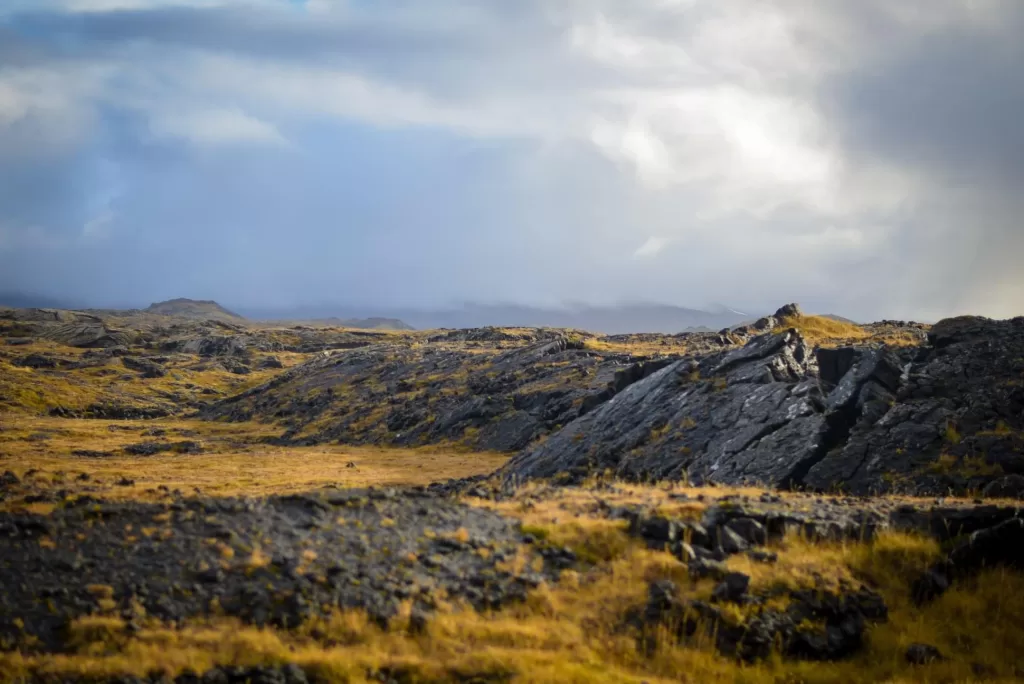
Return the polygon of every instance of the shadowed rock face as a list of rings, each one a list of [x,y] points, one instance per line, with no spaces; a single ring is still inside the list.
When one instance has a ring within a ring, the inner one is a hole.
[[[858,421],[847,440],[811,469],[804,483],[817,489],[844,483],[853,492],[885,491],[908,486],[919,491],[941,493],[979,489],[1004,475],[1024,473],[1024,329],[1024,318],[996,322],[974,316],[940,321],[929,335],[930,346],[922,348],[914,361],[905,366],[892,406],[877,406]]]
[[[739,349],[698,359],[685,358],[634,384],[535,447],[519,454],[501,472],[513,479],[567,475],[570,480],[606,470],[631,479],[689,479],[695,483],[758,484],[826,490],[836,488],[860,494],[895,490],[941,494],[979,489],[1007,473],[1024,472],[1021,432],[1024,422],[1024,318],[1007,321],[967,318],[946,320],[935,326],[926,347],[902,349],[853,347],[812,351],[796,331],[758,336]]]
[[[520,477],[551,477],[563,472],[579,475],[610,469],[618,475],[636,479],[680,478],[686,475],[695,480],[730,482],[755,478],[774,483],[787,481],[806,459],[814,458],[826,428],[822,397],[816,381],[817,365],[811,350],[796,332],[758,336],[743,348],[701,360],[683,359],[626,388],[606,403],[549,438],[542,446],[515,457],[505,471]]]

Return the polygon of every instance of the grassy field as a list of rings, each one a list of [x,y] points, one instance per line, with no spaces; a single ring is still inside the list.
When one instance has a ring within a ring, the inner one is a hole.
[[[46,418],[9,414],[0,418],[0,471],[8,470],[43,489],[63,489],[77,495],[85,494],[111,500],[160,500],[175,490],[187,495],[234,496],[261,496],[305,491],[329,486],[347,487],[417,485],[491,472],[507,461],[508,455],[470,452],[440,447],[401,449],[324,445],[313,447],[274,447],[259,442],[280,432],[265,425],[246,423],[220,423],[189,420],[117,421]],[[123,451],[129,445],[160,441],[170,443],[195,442],[203,449],[201,454],[165,452],[149,456],[135,456]],[[3,502],[0,508],[46,510],[48,504]],[[125,477],[133,484],[118,484]]]

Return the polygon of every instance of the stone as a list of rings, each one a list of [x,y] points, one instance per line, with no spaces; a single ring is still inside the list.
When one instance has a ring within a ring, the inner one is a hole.
[[[748,548],[748,543],[738,534],[728,526],[721,526],[715,532],[714,538],[716,544],[716,548],[728,555],[731,555],[743,552]]]
[[[914,643],[909,646],[905,653],[905,658],[908,663],[915,665],[924,665],[943,660],[944,658],[939,649],[931,645],[920,643]]]
[[[767,534],[763,525],[754,519],[747,517],[741,517],[729,521],[726,526],[742,538],[747,544],[760,546],[767,543]]]
[[[803,315],[801,308],[797,303],[790,303],[781,307],[772,315],[777,319],[798,317]]]
[[[721,582],[714,589],[712,595],[712,601],[721,601],[736,602],[740,600],[747,591],[750,581],[750,577],[745,574],[737,572],[729,572],[723,577]]]
[[[983,496],[989,498],[1001,498],[1024,499],[1024,475],[1016,474],[1011,474],[993,481],[986,485],[982,491]]]
[[[128,356],[124,356],[120,358],[124,367],[141,373],[143,377],[150,378],[157,378],[165,376],[167,372],[163,366],[147,359]]]

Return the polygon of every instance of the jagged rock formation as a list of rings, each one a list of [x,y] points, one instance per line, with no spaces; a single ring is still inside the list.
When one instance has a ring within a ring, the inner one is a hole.
[[[1024,474],[1024,322],[1024,317],[1006,321],[993,321],[973,316],[944,320],[932,328],[929,342],[904,369],[890,406],[880,404],[860,418],[843,444],[810,470],[804,484],[821,489],[841,482],[854,492],[887,491],[903,487],[938,493],[979,489],[1007,473]]]
[[[107,326],[102,320],[97,317],[79,315],[78,320],[47,330],[41,336],[68,346],[84,348],[99,348],[122,347],[131,344],[132,338],[130,333]]]
[[[783,487],[837,488],[856,493],[899,491],[943,493],[979,489],[1003,474],[1024,472],[1024,318],[1006,321],[968,318],[943,321],[931,331],[928,347],[891,349],[862,347],[813,350],[795,330],[757,336],[742,348],[706,357],[681,359],[632,385],[537,446],[516,456],[502,472],[515,479],[561,476],[576,479],[605,470],[630,479],[689,479],[695,482],[754,483]]]

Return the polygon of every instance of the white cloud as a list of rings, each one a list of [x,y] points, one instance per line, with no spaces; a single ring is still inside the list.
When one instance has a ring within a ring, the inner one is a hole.
[[[255,144],[284,145],[286,141],[273,125],[235,109],[208,109],[181,112],[165,111],[153,112],[149,127],[152,134],[160,138],[179,138],[198,145]]]
[[[671,240],[655,236],[651,236],[639,247],[633,253],[633,258],[648,258],[656,256],[661,250],[671,242]]]

